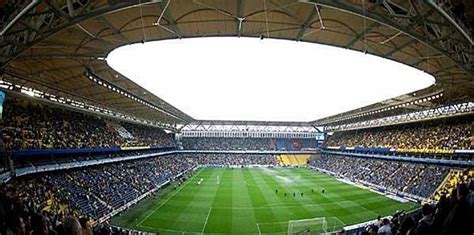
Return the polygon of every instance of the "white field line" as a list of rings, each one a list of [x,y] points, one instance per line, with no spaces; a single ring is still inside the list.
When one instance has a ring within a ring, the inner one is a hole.
[[[268,222],[258,223],[258,225],[266,225],[281,224],[288,224],[289,221],[277,221],[273,222]]]
[[[257,223],[258,233],[261,235],[261,232],[260,225],[268,225],[283,224],[288,224],[288,221],[277,221],[275,222],[269,222]]]
[[[172,198],[176,195],[191,182],[194,178],[200,174],[200,173],[198,174],[194,174],[192,178],[187,180],[185,184],[176,191],[161,204],[153,210],[148,213],[147,216],[138,223],[137,226],[141,226],[141,224],[145,221],[153,214],[159,209],[163,206]]]
[[[188,233],[195,233],[197,232],[182,231],[178,230],[164,229],[160,229],[156,228],[143,225],[137,225],[137,227],[148,229],[155,231],[162,231],[166,232],[179,233],[183,234]]]
[[[258,234],[261,235],[261,231],[260,228],[259,223],[256,223],[258,231]]]
[[[337,204],[340,206],[344,206],[339,204],[346,202],[350,204],[354,201],[346,200],[342,201],[326,202],[322,203],[306,203],[302,206],[303,205],[299,203],[287,202],[283,202],[269,203],[265,205],[257,207],[224,207],[226,206],[220,207],[214,207],[214,209],[218,209],[237,210],[256,210],[272,208],[288,208],[309,207],[321,207],[327,205]],[[381,200],[382,199],[378,200],[373,200],[373,202],[377,202]],[[395,206],[397,205],[393,205],[389,207]]]
[[[202,229],[201,234],[204,234],[205,229],[207,225],[207,223],[211,213],[212,207],[210,207],[205,221],[204,225]]]

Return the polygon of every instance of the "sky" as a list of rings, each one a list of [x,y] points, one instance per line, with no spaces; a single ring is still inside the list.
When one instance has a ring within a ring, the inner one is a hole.
[[[310,121],[362,107],[404,94],[410,93],[432,85],[435,81],[431,75],[403,64],[375,56],[346,49],[312,43],[273,39],[223,37],[211,38],[199,38],[166,40],[128,45],[113,50],[107,57],[107,62],[112,68],[195,119],[216,120],[299,121]]]

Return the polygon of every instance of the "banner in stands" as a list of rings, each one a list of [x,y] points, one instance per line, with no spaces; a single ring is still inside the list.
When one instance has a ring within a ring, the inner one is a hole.
[[[389,153],[391,149],[390,148],[380,147],[354,147],[354,150],[357,151],[363,151],[375,153]]]
[[[326,146],[325,149],[336,150],[346,150],[363,152],[380,153],[389,153],[394,150],[393,149],[382,147],[354,147],[336,146]]]
[[[356,147],[334,146],[326,146],[325,149],[336,150],[351,150],[360,152],[381,153],[389,153],[393,152],[402,153],[420,153],[443,154],[464,153],[474,153],[474,150],[462,150],[440,149],[404,149],[400,148],[394,149],[396,148],[374,147],[362,147],[360,146]]]
[[[138,146],[130,147],[125,146],[121,147],[121,150],[137,150],[150,149],[150,146]]]
[[[282,138],[278,138],[275,140],[275,144],[276,150],[285,151],[297,151],[304,150],[317,149],[319,148],[319,144],[317,140],[315,139],[292,139]]]
[[[394,151],[402,153],[429,153],[446,154],[451,154],[455,152],[454,150],[436,149],[397,149]]]
[[[437,164],[448,165],[465,166],[472,167],[474,166],[474,162],[461,160],[438,159],[423,158],[416,156],[400,156],[386,155],[366,153],[347,152],[335,150],[322,150],[321,153],[339,155],[353,157],[371,158],[391,160],[400,161],[413,162],[422,163]]]
[[[17,150],[11,151],[11,156],[14,157],[30,156],[45,155],[51,155],[68,154],[89,153],[111,152],[116,152],[121,150],[120,147],[111,147],[109,148],[89,148],[67,149],[45,149]]]
[[[103,153],[116,152],[124,150],[138,150],[151,149],[174,150],[176,147],[168,146],[141,146],[139,147],[119,147],[97,148],[89,148],[67,149],[34,149],[14,150],[10,152],[12,157],[34,156],[47,155],[75,154],[94,153]]]

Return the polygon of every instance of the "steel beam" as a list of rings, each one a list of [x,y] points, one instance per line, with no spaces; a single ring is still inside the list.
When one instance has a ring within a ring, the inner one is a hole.
[[[317,12],[315,10],[311,10],[310,14],[309,14],[304,23],[302,26],[301,30],[298,33],[296,37],[296,41],[301,41],[306,31],[310,28],[311,24],[311,23],[315,18],[317,16]]]
[[[16,15],[14,19],[7,24],[0,33],[0,36],[4,36],[16,23],[20,21],[21,18],[25,16],[28,12],[32,10],[43,1],[41,0],[34,0],[29,4],[21,11]]]
[[[170,12],[169,13],[169,9],[167,9],[164,13],[164,17],[165,17],[169,24],[169,26],[174,33],[180,38],[182,38],[183,34],[179,27],[178,27],[177,23]],[[164,2],[160,2],[159,5],[163,12],[165,9],[165,4]],[[169,0],[167,1],[172,1],[170,0]]]
[[[31,73],[27,74],[27,76],[32,76],[36,74],[52,72],[59,70],[65,70],[78,68],[85,67],[83,64],[74,64],[72,65],[62,66],[58,67],[54,67],[42,70],[35,71]]]
[[[469,42],[471,46],[474,44],[473,41],[467,32],[463,29],[461,27],[454,19],[440,7],[432,0],[424,0],[424,2],[436,11],[448,21],[464,38]]]
[[[42,41],[48,37],[62,30],[77,24],[83,21],[113,12],[135,7],[147,4],[159,2],[159,0],[134,0],[132,1],[122,1],[117,4],[96,9],[90,11],[81,15],[73,17],[68,21],[64,23],[52,23],[52,25],[58,25],[54,27],[46,29],[41,36],[35,37],[28,37],[28,41],[24,43],[23,47],[18,47],[11,49],[9,57],[5,60],[0,62],[1,63],[0,68],[4,68],[9,62],[15,58],[24,51],[28,49],[32,46]],[[23,30],[18,32],[13,35],[4,35],[8,40],[8,37],[15,37],[16,34],[20,34],[26,31]]]
[[[244,19],[243,15],[245,0],[237,0],[237,10],[236,15],[238,19],[236,27],[236,31],[239,38],[242,34],[243,28],[243,19]]]
[[[70,60],[98,60],[98,57],[101,57],[101,55],[95,55],[77,54],[44,54],[40,55],[27,55],[16,58],[19,60],[30,60],[49,59]]]
[[[365,29],[364,30],[362,33],[356,35],[345,47],[348,48],[352,47],[352,46],[364,36],[368,33],[372,31],[373,29],[379,25],[379,23],[375,22],[374,22]]]
[[[44,43],[38,44],[34,46],[30,47],[34,49],[36,48],[43,49],[49,49],[47,48],[56,49],[64,49],[69,47],[70,48],[78,48],[90,51],[91,52],[96,52],[100,50],[103,50],[103,48],[100,48],[87,46],[71,43],[64,42],[60,41],[52,41],[48,40]]]
[[[388,57],[392,56],[395,52],[399,51],[417,41],[412,39],[407,42],[406,42],[403,44],[397,47],[397,46],[392,50],[387,53],[382,56],[384,57]]]
[[[106,25],[108,27],[116,34],[120,37],[121,37],[123,41],[128,42],[126,43],[131,44],[131,41],[118,31],[118,29],[111,24],[104,16],[101,16],[100,19],[100,21]]]
[[[304,2],[308,3],[321,5],[343,11],[348,12],[352,14],[367,18],[369,20],[374,21],[394,29],[400,31],[418,41],[424,44],[441,53],[455,63],[461,68],[469,73],[473,73],[470,67],[462,61],[459,61],[454,54],[458,52],[451,51],[447,48],[443,48],[442,45],[435,44],[438,43],[431,40],[427,37],[413,30],[413,27],[409,28],[392,19],[388,18],[386,15],[382,15],[378,13],[363,10],[362,8],[356,5],[348,3],[344,1],[322,0],[300,0],[300,2]]]

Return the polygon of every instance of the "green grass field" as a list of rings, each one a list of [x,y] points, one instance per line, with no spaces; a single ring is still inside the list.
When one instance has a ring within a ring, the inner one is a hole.
[[[218,168],[205,168],[199,170],[179,188],[169,187],[161,191],[157,197],[146,199],[112,220],[112,224],[126,228],[163,234],[203,233],[272,234],[285,234],[288,230],[288,221],[320,217],[326,217],[328,231],[340,230],[343,226],[366,221],[375,218],[379,215],[388,215],[398,210],[408,210],[418,206],[415,204],[398,202],[365,189],[343,183],[332,177],[303,168],[292,169],[288,168],[250,168],[240,169]],[[203,179],[202,183],[198,186],[199,179]],[[323,195],[323,188],[327,191]],[[288,196],[283,196],[286,191]]]

